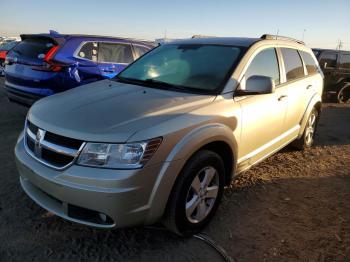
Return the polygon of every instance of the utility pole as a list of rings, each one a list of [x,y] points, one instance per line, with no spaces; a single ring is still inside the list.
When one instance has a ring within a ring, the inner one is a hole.
[[[340,38],[338,41],[337,49],[340,50],[341,50],[343,46],[343,43]]]

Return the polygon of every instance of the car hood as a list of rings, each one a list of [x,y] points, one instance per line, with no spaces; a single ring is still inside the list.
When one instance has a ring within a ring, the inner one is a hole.
[[[61,135],[86,141],[97,142],[126,142],[130,136],[137,132],[154,126],[158,124],[207,104],[214,100],[214,96],[184,93],[145,87],[121,83],[109,80],[101,81],[78,87],[68,91],[45,98],[39,101],[32,106],[28,114],[28,118],[32,123],[45,130]]]

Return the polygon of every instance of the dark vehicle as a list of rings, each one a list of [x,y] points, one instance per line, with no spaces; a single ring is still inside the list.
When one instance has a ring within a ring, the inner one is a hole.
[[[350,51],[333,50],[325,49],[312,49],[319,62],[320,66],[323,71],[324,75],[324,94],[325,98],[342,103],[350,103]]]
[[[153,42],[124,38],[84,35],[66,35],[60,34],[51,30],[49,34],[35,34],[21,35],[22,41],[7,54],[5,62],[5,90],[10,101],[29,106],[39,99],[43,97],[51,95],[85,84],[104,79],[113,78],[130,63],[132,62],[155,46]]]
[[[19,41],[13,40],[14,41],[5,42],[0,45],[0,76],[4,76],[5,59],[8,52],[10,50],[16,46]]]

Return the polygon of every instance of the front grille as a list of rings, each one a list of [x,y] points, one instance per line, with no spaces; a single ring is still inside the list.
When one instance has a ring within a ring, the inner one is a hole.
[[[26,125],[25,136],[25,143],[27,152],[33,157],[42,163],[54,168],[58,169],[62,169],[67,167],[72,164],[78,155],[83,146],[84,142],[79,140],[70,138],[55,134],[51,132],[45,131],[41,129],[32,123],[27,121]]]

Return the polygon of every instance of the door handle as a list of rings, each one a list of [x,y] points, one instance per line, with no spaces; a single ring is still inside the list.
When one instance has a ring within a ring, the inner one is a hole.
[[[312,85],[309,85],[305,88],[307,89],[311,89],[312,87]]]
[[[108,73],[112,73],[115,71],[112,69],[101,69],[103,72]]]
[[[287,95],[281,95],[278,99],[278,101],[280,101],[284,99],[285,98],[287,98]]]

